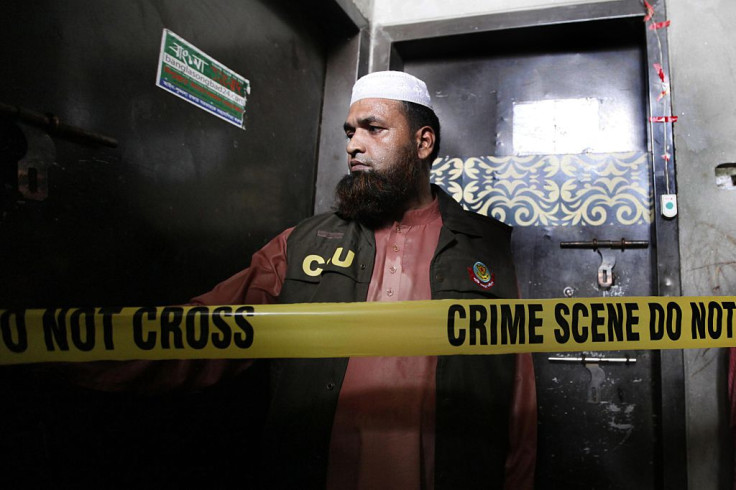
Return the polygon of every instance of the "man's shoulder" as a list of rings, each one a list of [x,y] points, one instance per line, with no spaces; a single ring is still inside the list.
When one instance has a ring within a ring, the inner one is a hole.
[[[346,225],[350,222],[342,218],[335,212],[330,211],[317,214],[304,219],[297,224],[295,228],[304,227],[317,226],[325,224],[326,225]]]
[[[325,212],[304,219],[295,226],[290,238],[295,239],[300,239],[304,237],[315,233],[319,236],[325,235],[324,238],[336,238],[341,237],[345,229],[349,226],[350,221],[343,219],[334,212]]]
[[[445,193],[441,198],[445,203],[440,208],[444,210],[443,215],[443,220],[445,224],[452,228],[456,228],[456,231],[472,231],[473,233],[494,234],[511,234],[512,227],[493,217],[480,214],[476,212],[464,209],[461,205],[450,196]]]
[[[491,216],[483,215],[473,211],[463,209],[462,211],[464,219],[466,219],[478,224],[479,226],[490,227],[501,230],[509,232],[513,229],[511,226]]]

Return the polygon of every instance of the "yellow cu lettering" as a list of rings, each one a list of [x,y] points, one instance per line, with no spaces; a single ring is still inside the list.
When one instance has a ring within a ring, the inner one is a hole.
[[[352,263],[355,255],[353,251],[349,250],[345,259],[341,261],[340,256],[342,255],[343,249],[342,247],[338,247],[332,257],[332,263],[336,266],[345,268],[349,267]]]
[[[313,254],[305,257],[302,265],[303,271],[307,276],[314,277],[321,275],[323,268],[314,265],[316,264],[320,265],[331,262],[336,266],[346,268],[352,264],[355,255],[353,251],[348,250],[346,257],[342,260],[343,247],[338,247],[335,251],[332,258],[325,262],[325,259],[318,255]]]
[[[325,263],[324,259],[318,255],[308,255],[303,262],[303,270],[306,275],[313,277],[319,276],[322,272],[323,269],[320,267],[312,268],[312,264],[316,263],[321,264]]]

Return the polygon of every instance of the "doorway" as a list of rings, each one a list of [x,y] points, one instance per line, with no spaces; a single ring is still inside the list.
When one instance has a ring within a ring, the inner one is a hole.
[[[489,16],[464,24],[459,20],[386,28],[374,51],[374,70],[389,68],[410,72],[427,82],[442,126],[441,157],[434,162],[432,179],[468,209],[495,217],[514,227],[513,242],[522,298],[679,295],[679,284],[667,272],[678,268],[675,242],[662,238],[677,228],[661,219],[657,201],[663,184],[652,155],[660,153],[648,122],[651,100],[648,76],[652,47],[638,10],[613,15],[597,6],[586,13],[556,8],[534,15],[522,13]],[[646,351],[535,354],[539,415],[539,440],[536,488],[609,489],[686,488],[681,353]]]

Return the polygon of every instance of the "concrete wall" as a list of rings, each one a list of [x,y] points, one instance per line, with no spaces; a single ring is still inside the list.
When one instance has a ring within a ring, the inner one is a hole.
[[[722,190],[715,185],[715,168],[719,163],[736,162],[736,52],[733,48],[736,43],[736,31],[732,28],[736,18],[736,2],[729,0],[708,0],[693,3],[686,0],[668,0],[669,16],[673,23],[669,30],[671,73],[673,89],[673,109],[680,119],[675,125],[681,235],[680,244],[682,263],[682,286],[684,295],[736,295],[736,190]]]
[[[715,184],[715,168],[718,164],[736,161],[736,54],[733,48],[736,44],[736,32],[732,29],[736,18],[736,3],[731,0],[707,0],[696,2],[685,0],[667,0],[668,17],[672,22],[669,33],[673,113],[680,117],[674,128],[678,189],[682,295],[736,295],[736,190],[720,190]],[[727,475],[721,475],[720,483],[713,478],[731,459],[728,441],[718,444],[728,432],[723,420],[727,415],[727,402],[723,388],[726,384],[726,352],[717,350],[694,350],[686,352],[689,476],[690,488],[727,488]]]
[[[678,190],[682,294],[686,296],[736,295],[736,189],[726,190],[716,185],[715,168],[719,164],[736,162],[736,52],[736,30],[732,28],[736,20],[736,3],[731,0],[666,0],[666,13],[657,13],[673,21],[666,33],[669,44],[673,113],[679,116],[674,132]],[[686,351],[685,368],[687,389],[686,402],[688,430],[688,488],[706,489],[728,488],[732,458],[727,424],[726,375],[727,351],[710,349]],[[424,21],[595,2],[591,1],[519,0],[419,0],[399,2],[391,0],[353,0],[371,21],[372,26],[404,24]]]

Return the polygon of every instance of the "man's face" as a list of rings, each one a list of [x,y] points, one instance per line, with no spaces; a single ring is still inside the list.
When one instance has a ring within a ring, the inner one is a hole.
[[[344,127],[348,140],[347,144],[348,162],[350,172],[364,171],[384,171],[396,164],[396,154],[398,149],[406,147],[411,142],[409,126],[401,102],[387,99],[362,99],[351,105]]]
[[[419,158],[416,143],[413,139],[401,102],[385,99],[364,99],[356,102],[351,106],[345,125],[349,169],[350,173],[341,180],[336,188],[338,214],[348,219],[355,219],[370,227],[378,227],[400,218],[417,196],[422,177],[422,162]]]

